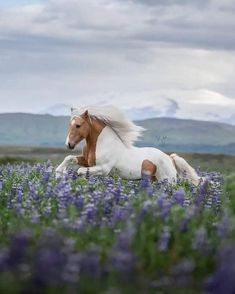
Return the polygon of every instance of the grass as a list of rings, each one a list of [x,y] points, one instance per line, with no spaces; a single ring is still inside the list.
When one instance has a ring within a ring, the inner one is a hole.
[[[0,163],[4,164],[8,162],[10,163],[23,161],[24,162],[42,162],[47,160],[51,160],[55,165],[60,163],[66,155],[80,153],[80,150],[73,151],[69,151],[64,148],[56,148],[38,147],[30,146],[32,147],[20,146],[0,146]],[[201,170],[206,171],[217,171],[227,175],[234,171],[235,161],[235,156],[232,155],[218,154],[188,153],[177,152],[179,155],[184,157],[190,164],[196,168],[200,167]]]

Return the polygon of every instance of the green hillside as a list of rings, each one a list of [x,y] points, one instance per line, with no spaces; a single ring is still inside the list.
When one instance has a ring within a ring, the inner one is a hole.
[[[64,145],[67,129],[69,122],[69,117],[60,117],[48,115],[40,115],[20,113],[16,113],[14,114],[0,114],[0,145],[12,145],[55,146],[60,146]]]
[[[235,154],[235,126],[221,123],[167,118],[155,118],[136,122],[147,129],[142,138],[137,144],[140,146],[153,146],[158,147],[166,151],[206,152],[213,153],[226,153]],[[13,145],[40,146],[63,147],[67,133],[69,121],[69,117],[61,116],[41,115],[18,113],[13,114],[0,114],[0,145]]]
[[[140,142],[140,145],[145,145],[158,146],[165,150],[202,152],[223,153],[235,153],[235,126],[223,123],[202,121],[167,118],[155,118],[137,122],[142,126],[148,130],[144,133],[143,142]]]

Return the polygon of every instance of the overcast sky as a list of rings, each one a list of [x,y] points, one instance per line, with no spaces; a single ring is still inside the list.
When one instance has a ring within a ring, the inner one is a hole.
[[[62,103],[77,106],[95,103],[111,103],[125,109],[134,109],[143,108],[153,114],[202,119],[226,119],[235,112],[235,0],[89,0],[46,0],[42,1],[24,0],[0,0],[0,112],[13,112],[18,111],[39,112],[53,105]]]

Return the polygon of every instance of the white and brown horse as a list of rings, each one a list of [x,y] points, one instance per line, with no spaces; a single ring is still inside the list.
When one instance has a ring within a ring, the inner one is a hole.
[[[175,154],[169,155],[155,148],[146,147],[142,148],[135,147],[133,144],[141,134],[144,129],[136,125],[125,117],[122,112],[112,106],[105,106],[103,107],[90,107],[87,109],[72,109],[70,126],[66,142],[68,149],[74,149],[77,144],[83,140],[86,141],[82,154],[75,156],[67,156],[61,164],[57,167],[56,171],[57,175],[65,173],[68,167],[75,164],[79,165],[78,175],[85,175],[88,168],[90,174],[99,175],[107,175],[116,170],[120,176],[127,179],[140,179],[144,173],[148,173],[154,179],[162,180],[166,179],[170,182],[176,181],[177,176],[185,177],[197,186],[200,178],[192,167],[182,158]]]

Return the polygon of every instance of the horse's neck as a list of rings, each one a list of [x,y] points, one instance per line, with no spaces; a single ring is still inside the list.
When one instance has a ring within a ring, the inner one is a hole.
[[[96,163],[96,146],[98,138],[100,134],[105,126],[106,125],[102,122],[93,118],[90,118],[89,123],[90,127],[90,131],[88,136],[86,139],[87,158],[88,164],[90,166],[94,166]]]
[[[131,148],[129,148],[123,143],[121,139],[117,134],[111,127],[107,126],[106,126],[100,134],[98,138],[98,142],[99,150],[105,150],[109,153],[113,154],[114,150],[119,150],[120,152],[124,152]]]

